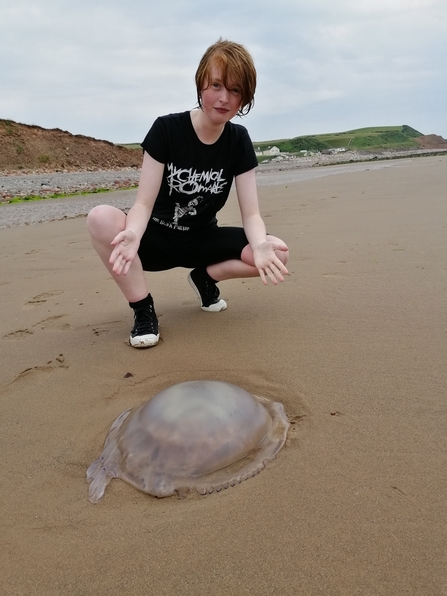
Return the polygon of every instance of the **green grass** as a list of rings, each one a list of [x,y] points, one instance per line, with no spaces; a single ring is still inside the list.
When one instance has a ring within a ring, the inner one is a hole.
[[[342,147],[353,150],[370,151],[375,151],[387,149],[405,149],[420,147],[414,139],[423,134],[407,125],[394,126],[368,127],[341,132],[301,136],[288,139],[278,139],[253,143],[254,147],[263,150],[276,145],[282,152],[291,153],[298,153],[303,150],[317,152]],[[128,148],[141,150],[141,145],[137,143],[122,143],[117,145]],[[271,156],[259,157],[260,164],[263,160],[271,159]]]
[[[129,149],[133,149],[142,150],[141,144],[137,143],[118,143],[117,146],[124,147]]]
[[[8,204],[15,203],[30,202],[50,199],[65,198],[77,196],[83,196],[92,194],[113,192],[118,189],[98,188],[90,190],[71,193],[55,193],[43,196],[37,195],[17,196],[0,202],[0,204]],[[138,186],[138,184],[132,185],[134,186],[120,188],[119,190],[132,190]]]
[[[419,147],[415,139],[423,134],[407,125],[402,126],[370,127],[341,132],[297,137],[290,139],[272,140],[267,142],[253,143],[256,148],[265,149],[269,146],[275,145],[283,152],[298,153],[302,150],[315,151],[322,151],[335,148],[343,147],[347,149],[367,151],[374,151],[388,149]]]

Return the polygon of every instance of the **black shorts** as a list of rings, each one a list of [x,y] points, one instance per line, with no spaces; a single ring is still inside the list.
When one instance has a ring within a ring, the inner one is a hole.
[[[196,232],[183,232],[170,229],[150,222],[141,240],[138,253],[145,271],[160,271],[178,267],[191,268],[201,267],[233,259],[240,259],[242,250],[248,243],[244,230],[238,227],[225,227],[211,226]]]

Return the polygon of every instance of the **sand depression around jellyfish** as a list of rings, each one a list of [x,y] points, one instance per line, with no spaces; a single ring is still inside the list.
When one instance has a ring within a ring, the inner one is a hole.
[[[258,397],[235,385],[219,381],[188,381],[171,386],[141,405],[123,412],[112,425],[107,435],[101,456],[90,465],[87,471],[87,480],[90,484],[89,499],[94,504],[101,499],[108,484],[113,478],[120,478],[143,492],[159,497],[184,494],[193,491],[204,494],[232,486],[256,474],[265,467],[266,462],[273,460],[285,443],[289,423],[282,404]]]

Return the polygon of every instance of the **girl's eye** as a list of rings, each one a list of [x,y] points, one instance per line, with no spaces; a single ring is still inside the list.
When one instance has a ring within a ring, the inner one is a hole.
[[[241,92],[239,88],[234,88],[230,90],[232,91],[231,92],[235,95],[239,95]]]

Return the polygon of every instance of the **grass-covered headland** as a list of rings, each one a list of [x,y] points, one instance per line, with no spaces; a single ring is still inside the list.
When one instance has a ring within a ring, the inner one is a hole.
[[[404,149],[419,148],[420,144],[415,140],[423,134],[407,125],[402,126],[372,127],[357,129],[344,132],[295,137],[290,139],[280,139],[254,143],[255,148],[264,151],[270,147],[275,146],[285,153],[298,153],[305,150],[316,152],[320,152],[343,147],[345,150],[376,151],[391,149]]]

